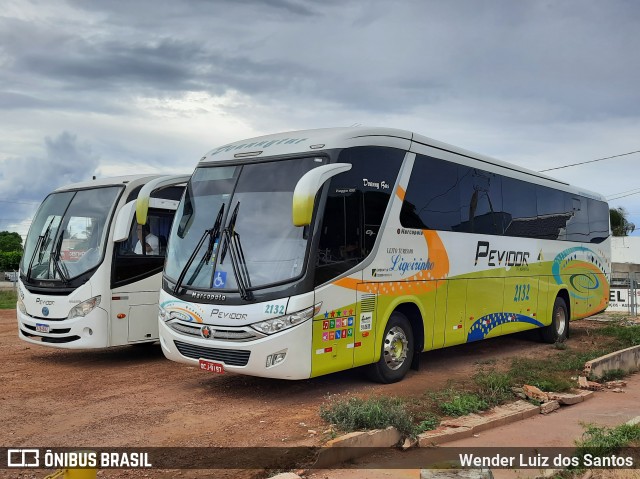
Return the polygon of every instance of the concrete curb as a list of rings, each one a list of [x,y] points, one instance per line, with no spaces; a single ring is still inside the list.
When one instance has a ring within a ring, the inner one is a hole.
[[[587,377],[591,375],[595,377],[602,377],[606,371],[619,369],[628,372],[632,372],[640,370],[640,344],[623,350],[617,351],[589,361],[585,363],[584,372]]]
[[[369,454],[372,448],[380,448],[391,447],[399,443],[402,437],[401,433],[395,428],[391,426],[385,429],[357,432],[353,432],[329,441],[326,447],[322,447],[313,468],[324,468]]]
[[[540,414],[540,406],[536,406],[523,400],[512,403],[496,407],[481,415],[473,414],[454,419],[447,420],[441,423],[441,427],[434,430],[423,433],[418,436],[420,447],[428,447],[441,444],[463,438],[470,437],[475,434],[488,429],[512,423],[535,415]]]

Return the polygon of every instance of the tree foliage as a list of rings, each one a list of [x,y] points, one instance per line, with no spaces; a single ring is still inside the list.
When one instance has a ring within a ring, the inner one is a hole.
[[[20,261],[23,252],[22,239],[20,235],[16,232],[0,231],[0,271],[7,271],[18,270]]]
[[[611,228],[613,236],[627,236],[635,230],[635,225],[627,220],[627,214],[626,210],[622,206],[617,208],[610,208],[610,216]]]
[[[0,252],[10,252],[17,251],[22,252],[23,249],[22,244],[22,238],[17,232],[0,231]]]

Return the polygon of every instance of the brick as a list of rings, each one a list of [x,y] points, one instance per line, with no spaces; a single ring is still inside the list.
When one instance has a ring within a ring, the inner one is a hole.
[[[585,398],[582,394],[570,393],[557,393],[553,392],[549,394],[549,399],[557,401],[561,405],[571,405],[583,402]]]
[[[626,387],[627,383],[625,381],[621,380],[616,380],[614,381],[609,381],[605,382],[605,388],[610,389]]]
[[[560,408],[560,405],[558,401],[554,400],[541,404],[540,409],[540,413],[544,414],[548,414]]]
[[[548,395],[535,386],[528,385],[524,385],[523,390],[524,394],[529,398],[541,401],[548,401]]]

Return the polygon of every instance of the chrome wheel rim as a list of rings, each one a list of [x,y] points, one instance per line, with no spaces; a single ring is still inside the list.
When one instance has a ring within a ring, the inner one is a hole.
[[[384,340],[384,345],[383,354],[386,365],[392,370],[397,370],[404,364],[408,353],[408,340],[406,334],[401,328],[394,326],[387,333]]]
[[[558,336],[561,337],[564,333],[566,329],[566,313],[564,308],[557,308],[555,314],[556,331]]]

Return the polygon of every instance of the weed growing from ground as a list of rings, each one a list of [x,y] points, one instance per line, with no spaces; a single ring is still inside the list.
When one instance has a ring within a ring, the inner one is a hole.
[[[414,436],[415,432],[412,415],[407,411],[405,403],[399,398],[383,398],[366,399],[352,398],[346,400],[333,402],[327,405],[323,405],[320,410],[320,416],[324,420],[347,432],[371,429],[383,429],[389,426],[393,426],[406,436]]]

